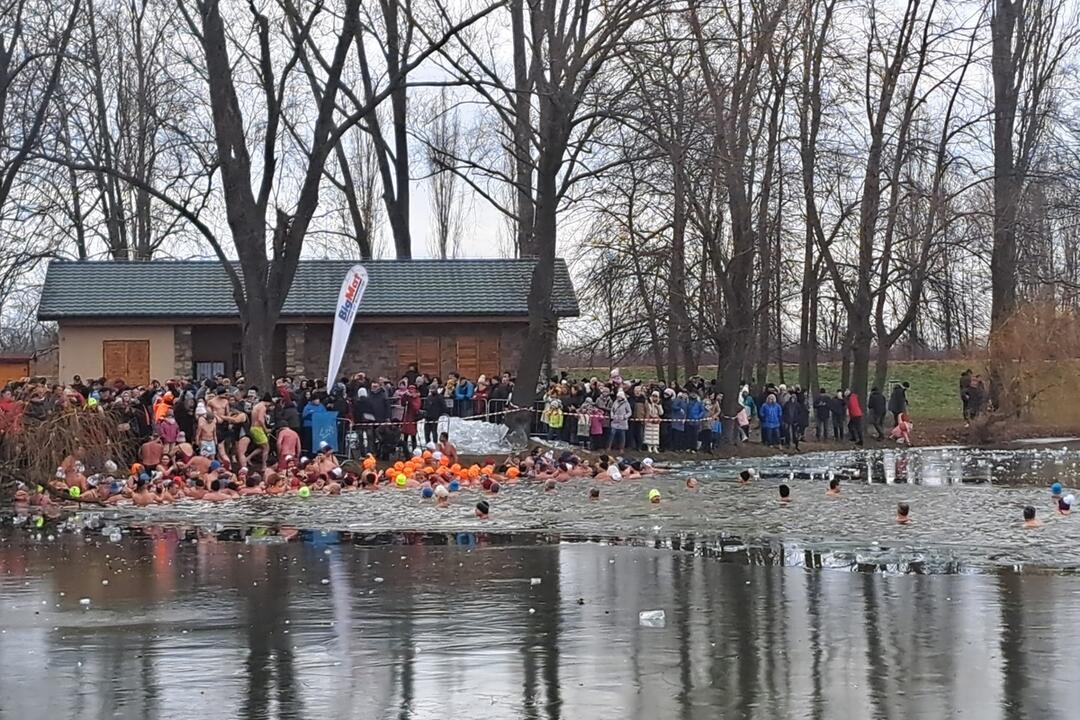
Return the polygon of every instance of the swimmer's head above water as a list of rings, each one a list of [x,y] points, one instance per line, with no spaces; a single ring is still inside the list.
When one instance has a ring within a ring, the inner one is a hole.
[[[786,484],[781,484],[778,489],[780,501],[781,503],[785,504],[790,502],[790,487]]]
[[[598,500],[600,496],[600,492],[599,488],[594,487],[589,490],[589,500]]]
[[[827,494],[835,496],[840,494],[840,479],[835,477],[834,477],[829,480]]]
[[[1026,506],[1023,511],[1024,526],[1029,528],[1033,527],[1037,527],[1041,525],[1040,521],[1036,519],[1036,509],[1032,506]]]
[[[909,504],[906,502],[899,502],[897,508],[896,522],[900,524],[907,524],[910,520],[909,514],[910,510]]]

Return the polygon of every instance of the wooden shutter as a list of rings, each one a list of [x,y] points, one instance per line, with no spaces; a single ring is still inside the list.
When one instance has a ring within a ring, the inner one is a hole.
[[[499,336],[495,336],[483,337],[479,339],[479,372],[486,375],[490,384],[494,378],[498,378],[501,371],[500,344]]]
[[[128,373],[127,380],[130,385],[145,385],[150,383],[150,360],[149,341],[129,341],[126,343],[127,349],[127,363]]]
[[[420,372],[432,376],[436,376],[441,375],[441,364],[440,345],[439,338],[424,337],[417,340],[417,355],[416,359]]]
[[[150,378],[150,349],[148,340],[111,340],[102,342],[103,352],[103,375],[110,380],[122,377],[130,386],[149,384]]]
[[[391,374],[391,379],[395,382],[401,378],[410,364],[417,362],[417,340],[414,338],[401,338],[397,340],[397,348],[398,364]]]
[[[480,372],[479,368],[480,364],[479,344],[476,337],[459,337],[457,340],[457,351],[456,355],[457,363],[457,370],[460,375],[468,379],[475,381]]]
[[[122,378],[126,380],[127,364],[127,358],[126,341],[103,341],[103,373],[107,380],[111,381],[118,378]]]

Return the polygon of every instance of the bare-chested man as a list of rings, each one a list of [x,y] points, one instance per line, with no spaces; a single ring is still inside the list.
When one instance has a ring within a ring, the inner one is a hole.
[[[195,438],[195,443],[199,450],[199,456],[210,459],[216,455],[218,418],[215,412],[208,407],[204,415],[198,419]]]
[[[277,449],[278,465],[279,469],[283,469],[287,466],[290,459],[295,462],[298,461],[300,450],[300,438],[296,431],[286,426],[279,429],[277,433]]]
[[[247,458],[248,463],[258,466],[265,466],[268,460],[269,450],[269,432],[267,424],[267,419],[272,403],[272,398],[267,392],[253,407],[251,414],[251,421],[249,433],[251,440],[252,451]]]

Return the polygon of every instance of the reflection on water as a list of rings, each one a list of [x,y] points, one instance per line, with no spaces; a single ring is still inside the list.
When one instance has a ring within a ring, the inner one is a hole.
[[[76,534],[28,547],[27,532],[8,533],[0,541],[0,718],[460,718],[903,718],[1073,718],[1074,694],[1068,669],[1080,662],[1080,578],[1045,575],[888,576],[723,563],[699,554],[592,544],[492,544],[486,536],[449,536],[444,544],[358,546],[339,543],[339,535],[315,533],[282,544],[224,542],[204,533],[195,543],[178,529],[154,529],[119,543],[99,542]],[[665,609],[665,629],[640,628],[638,611]]]

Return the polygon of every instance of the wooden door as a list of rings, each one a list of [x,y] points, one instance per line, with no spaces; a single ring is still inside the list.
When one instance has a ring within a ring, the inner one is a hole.
[[[492,336],[488,337],[481,337],[479,341],[479,372],[485,374],[489,383],[492,384],[499,376],[501,372],[500,345],[500,340],[498,336]]]
[[[474,382],[480,373],[480,352],[479,343],[477,337],[464,336],[458,338],[456,342],[456,349],[457,371],[459,375]]]
[[[391,379],[395,384],[403,376],[410,364],[417,362],[417,340],[414,338],[401,338],[397,340],[397,367],[392,370],[390,374]]]
[[[420,372],[426,374],[430,377],[441,376],[441,363],[440,342],[438,337],[422,337],[417,342],[417,355],[416,359]]]
[[[150,380],[150,353],[148,340],[111,340],[102,342],[103,352],[103,373],[107,380],[122,378],[129,386],[147,385]]]

